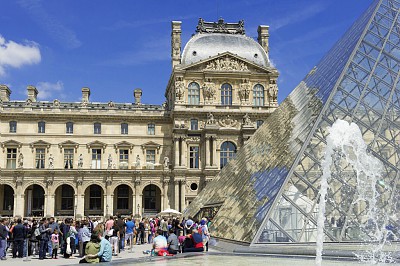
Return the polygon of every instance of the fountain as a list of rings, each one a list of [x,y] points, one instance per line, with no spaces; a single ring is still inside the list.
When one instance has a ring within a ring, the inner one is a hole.
[[[327,138],[327,145],[325,151],[325,156],[322,162],[323,173],[321,178],[319,207],[317,224],[316,259],[316,265],[321,265],[324,237],[324,229],[326,197],[328,192],[330,179],[332,172],[332,167],[335,163],[335,158],[342,158],[351,166],[356,175],[356,185],[355,183],[356,194],[350,208],[353,207],[365,209],[364,215],[358,219],[361,231],[365,234],[364,249],[357,254],[355,254],[360,261],[367,262],[372,264],[390,262],[395,262],[390,253],[383,250],[385,245],[389,243],[388,237],[394,234],[387,227],[389,220],[389,215],[378,205],[382,200],[381,195],[376,186],[384,186],[381,176],[382,166],[381,162],[367,152],[367,145],[363,139],[361,131],[357,124],[338,119],[328,130],[330,134]]]

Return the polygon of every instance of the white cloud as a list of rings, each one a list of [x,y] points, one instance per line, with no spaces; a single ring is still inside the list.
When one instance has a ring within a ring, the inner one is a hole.
[[[64,86],[63,82],[61,81],[57,81],[56,83],[46,82],[38,82],[36,85],[36,87],[39,93],[38,94],[38,99],[44,100],[42,99],[48,99],[54,95],[55,92],[57,95],[58,96],[54,98],[62,98],[66,95],[63,94]]]
[[[322,2],[317,2],[316,4],[312,4],[307,6],[303,9],[294,11],[286,14],[287,15],[282,15],[278,18],[275,19],[270,22],[271,27],[270,31],[274,31],[286,26],[290,24],[297,23],[306,20],[315,15],[326,9],[327,5],[326,3]]]
[[[29,65],[36,64],[40,63],[41,59],[41,54],[37,43],[31,42],[27,42],[24,44],[20,44],[10,40],[6,41],[4,37],[0,34],[0,77],[6,75],[6,67],[19,68],[25,65]]]

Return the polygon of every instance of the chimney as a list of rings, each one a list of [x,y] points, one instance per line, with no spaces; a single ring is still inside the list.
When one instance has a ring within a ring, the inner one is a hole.
[[[263,48],[267,54],[268,56],[269,50],[269,26],[264,25],[260,25],[258,28],[258,39],[257,37],[258,42]]]
[[[0,97],[1,101],[6,102],[10,101],[11,90],[8,87],[8,86],[0,84]]]
[[[90,88],[86,87],[83,87],[82,90],[82,102],[84,102],[89,103],[90,95]]]
[[[134,92],[135,104],[141,104],[141,102],[142,90],[139,88],[135,89]]]
[[[34,86],[28,85],[30,86],[27,86],[28,95],[28,99],[32,101],[33,102],[37,102],[37,99],[38,91]]]
[[[172,67],[181,63],[181,26],[182,22],[180,21],[172,21],[172,25],[171,42],[171,51],[172,63]]]

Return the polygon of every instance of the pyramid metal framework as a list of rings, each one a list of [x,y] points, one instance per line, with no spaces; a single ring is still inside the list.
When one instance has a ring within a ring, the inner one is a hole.
[[[368,146],[368,152],[380,160],[383,165],[382,179],[378,187],[382,196],[379,204],[389,215],[391,224],[399,226],[400,212],[400,88],[399,84],[400,44],[400,0],[376,0],[327,54],[310,72],[237,154],[235,159],[222,169],[220,173],[198,196],[185,211],[185,216],[214,216],[211,230],[214,237],[251,244],[275,242],[315,242],[316,234],[320,179],[322,174],[321,165],[326,144],[327,129],[338,119],[354,122],[358,125]],[[339,162],[342,166],[334,172],[329,182],[330,188],[327,196],[325,236],[327,241],[339,242],[350,241],[360,241],[368,237],[362,230],[360,223],[365,219],[365,208],[357,208],[353,203],[356,192],[356,176],[353,168],[344,162]]]

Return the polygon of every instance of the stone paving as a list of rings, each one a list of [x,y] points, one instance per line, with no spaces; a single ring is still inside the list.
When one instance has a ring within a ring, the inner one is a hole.
[[[44,260],[39,260],[37,256],[32,256],[28,258],[18,258],[12,259],[12,252],[7,252],[7,260],[0,261],[0,265],[21,265],[19,266],[28,265],[50,265],[54,266],[59,265],[69,265],[78,264],[80,259],[77,254],[72,256],[72,258],[66,259],[59,255],[58,259],[53,259],[49,258]],[[112,261],[122,261],[126,259],[138,258],[149,257],[149,255],[143,254],[143,251],[151,249],[151,244],[144,244],[142,245],[134,245],[133,251],[127,250],[123,251],[117,256],[113,256]]]

